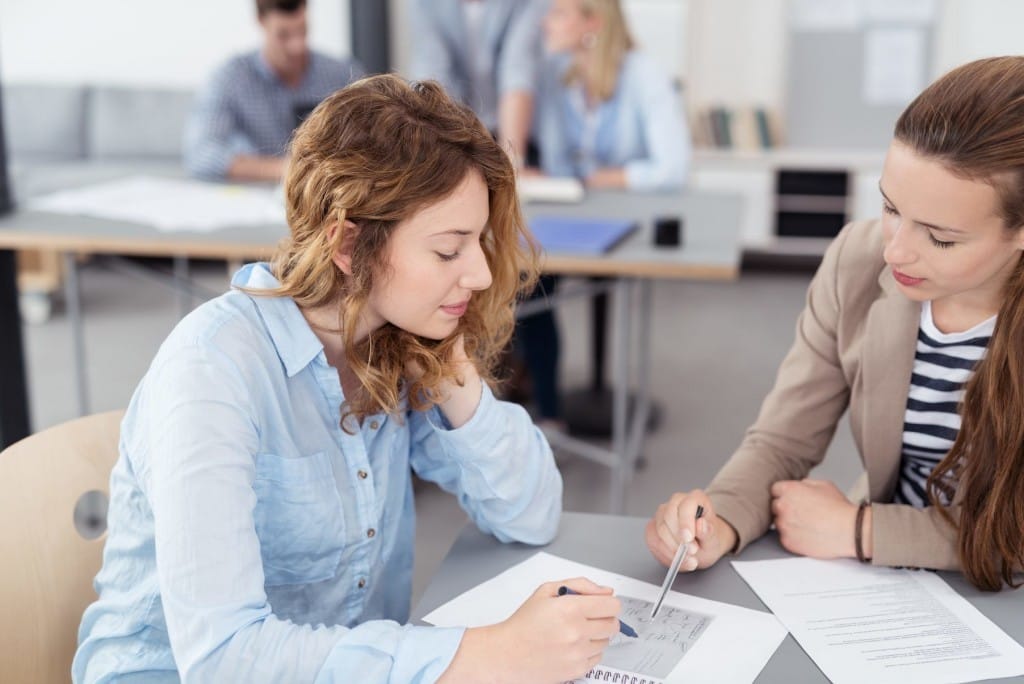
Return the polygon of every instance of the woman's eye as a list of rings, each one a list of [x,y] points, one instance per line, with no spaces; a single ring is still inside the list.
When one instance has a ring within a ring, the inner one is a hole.
[[[886,203],[883,203],[883,211],[888,214],[895,215],[899,215],[895,208],[890,205]]]
[[[929,231],[928,235],[931,242],[934,246],[941,248],[948,248],[954,245],[956,242],[948,241],[941,241],[937,239]]]
[[[459,252],[455,251],[457,252],[450,253],[435,252],[442,261],[451,261],[455,259],[459,256]]]

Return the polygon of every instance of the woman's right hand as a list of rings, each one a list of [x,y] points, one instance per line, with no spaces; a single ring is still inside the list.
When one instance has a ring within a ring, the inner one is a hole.
[[[673,494],[669,500],[658,507],[653,517],[646,525],[645,540],[649,549],[656,559],[667,567],[672,561],[680,543],[688,542],[687,556],[680,566],[680,570],[687,571],[710,567],[735,546],[737,539],[736,533],[730,524],[716,515],[710,499],[703,490],[696,489],[689,492]],[[703,507],[703,517],[697,521],[696,516],[698,506]]]
[[[467,629],[454,659],[439,681],[448,684],[485,681],[516,682],[565,682],[581,677],[598,664],[611,637],[619,631],[618,615],[621,609],[621,602],[612,595],[612,589],[600,586],[583,577],[543,584],[505,621],[491,626]],[[558,596],[559,586],[566,586],[578,594]]]

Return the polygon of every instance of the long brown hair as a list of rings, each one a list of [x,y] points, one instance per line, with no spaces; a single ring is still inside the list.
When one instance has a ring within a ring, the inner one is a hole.
[[[588,17],[598,15],[602,20],[601,28],[595,37],[594,43],[590,50],[596,59],[595,69],[587,75],[589,81],[586,85],[593,90],[593,95],[600,101],[607,101],[614,95],[617,85],[620,67],[627,52],[635,46],[629,30],[619,0],[579,0],[581,12]],[[571,84],[583,78],[583,70],[575,64],[567,72],[565,78],[566,84]]]
[[[987,350],[966,387],[961,407],[962,424],[953,447],[928,478],[927,487],[932,504],[938,506],[944,518],[958,529],[958,553],[965,576],[980,589],[999,591],[1005,583],[1015,587],[1014,572],[1024,566],[1024,260],[1017,264],[1005,286],[1004,297]],[[923,156],[937,160],[955,175],[988,183],[999,193],[1001,214],[1008,240],[1024,227],[1024,57],[1013,56],[979,60],[954,69],[927,88],[909,106],[896,123],[895,137]]]
[[[406,364],[414,361],[423,371],[422,377],[406,388],[410,407],[421,410],[442,399],[439,388],[444,381],[461,381],[451,354],[457,337],[463,335],[465,350],[485,380],[491,380],[496,363],[513,330],[515,301],[532,287],[538,270],[538,252],[528,233],[518,203],[513,165],[472,111],[452,100],[436,82],[408,83],[395,75],[379,75],[355,82],[325,99],[296,131],[290,146],[291,159],[285,178],[286,214],[291,233],[275,254],[271,268],[282,285],[271,293],[292,297],[300,307],[311,308],[337,303],[347,363],[360,381],[361,391],[347,399],[342,415],[361,419],[371,413],[399,411]],[[397,225],[423,208],[450,195],[473,168],[481,173],[489,191],[489,220],[480,241],[493,279],[489,289],[475,293],[455,332],[443,341],[428,340],[387,323],[357,343],[355,330],[374,282],[388,275],[387,250],[390,237]],[[331,257],[347,239],[353,240],[350,277],[337,268]],[[347,220],[357,225],[351,236],[339,227]]]

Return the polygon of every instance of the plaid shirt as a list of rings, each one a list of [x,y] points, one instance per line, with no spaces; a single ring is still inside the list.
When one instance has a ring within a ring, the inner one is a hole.
[[[223,180],[234,156],[241,155],[283,156],[294,128],[316,105],[331,93],[365,74],[361,65],[353,59],[341,60],[311,51],[307,71],[299,87],[290,88],[274,73],[258,50],[232,58],[216,72],[200,94],[185,129],[183,154],[185,167],[191,175],[208,180]]]

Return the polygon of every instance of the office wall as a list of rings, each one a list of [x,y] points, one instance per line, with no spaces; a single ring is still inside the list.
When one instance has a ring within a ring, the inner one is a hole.
[[[983,57],[1024,53],[1024,3],[1019,0],[944,0],[937,33],[935,66],[936,76],[962,63]]]
[[[0,0],[0,65],[5,83],[43,82],[165,86],[189,88],[200,84],[216,64],[235,52],[256,46],[261,39],[252,0]],[[329,54],[347,54],[350,48],[348,0],[309,0],[311,44]]]
[[[781,109],[784,97],[786,53],[786,0],[690,0],[690,20],[688,62],[689,103],[691,107],[702,108],[715,105],[740,106],[757,104],[772,109]]]

